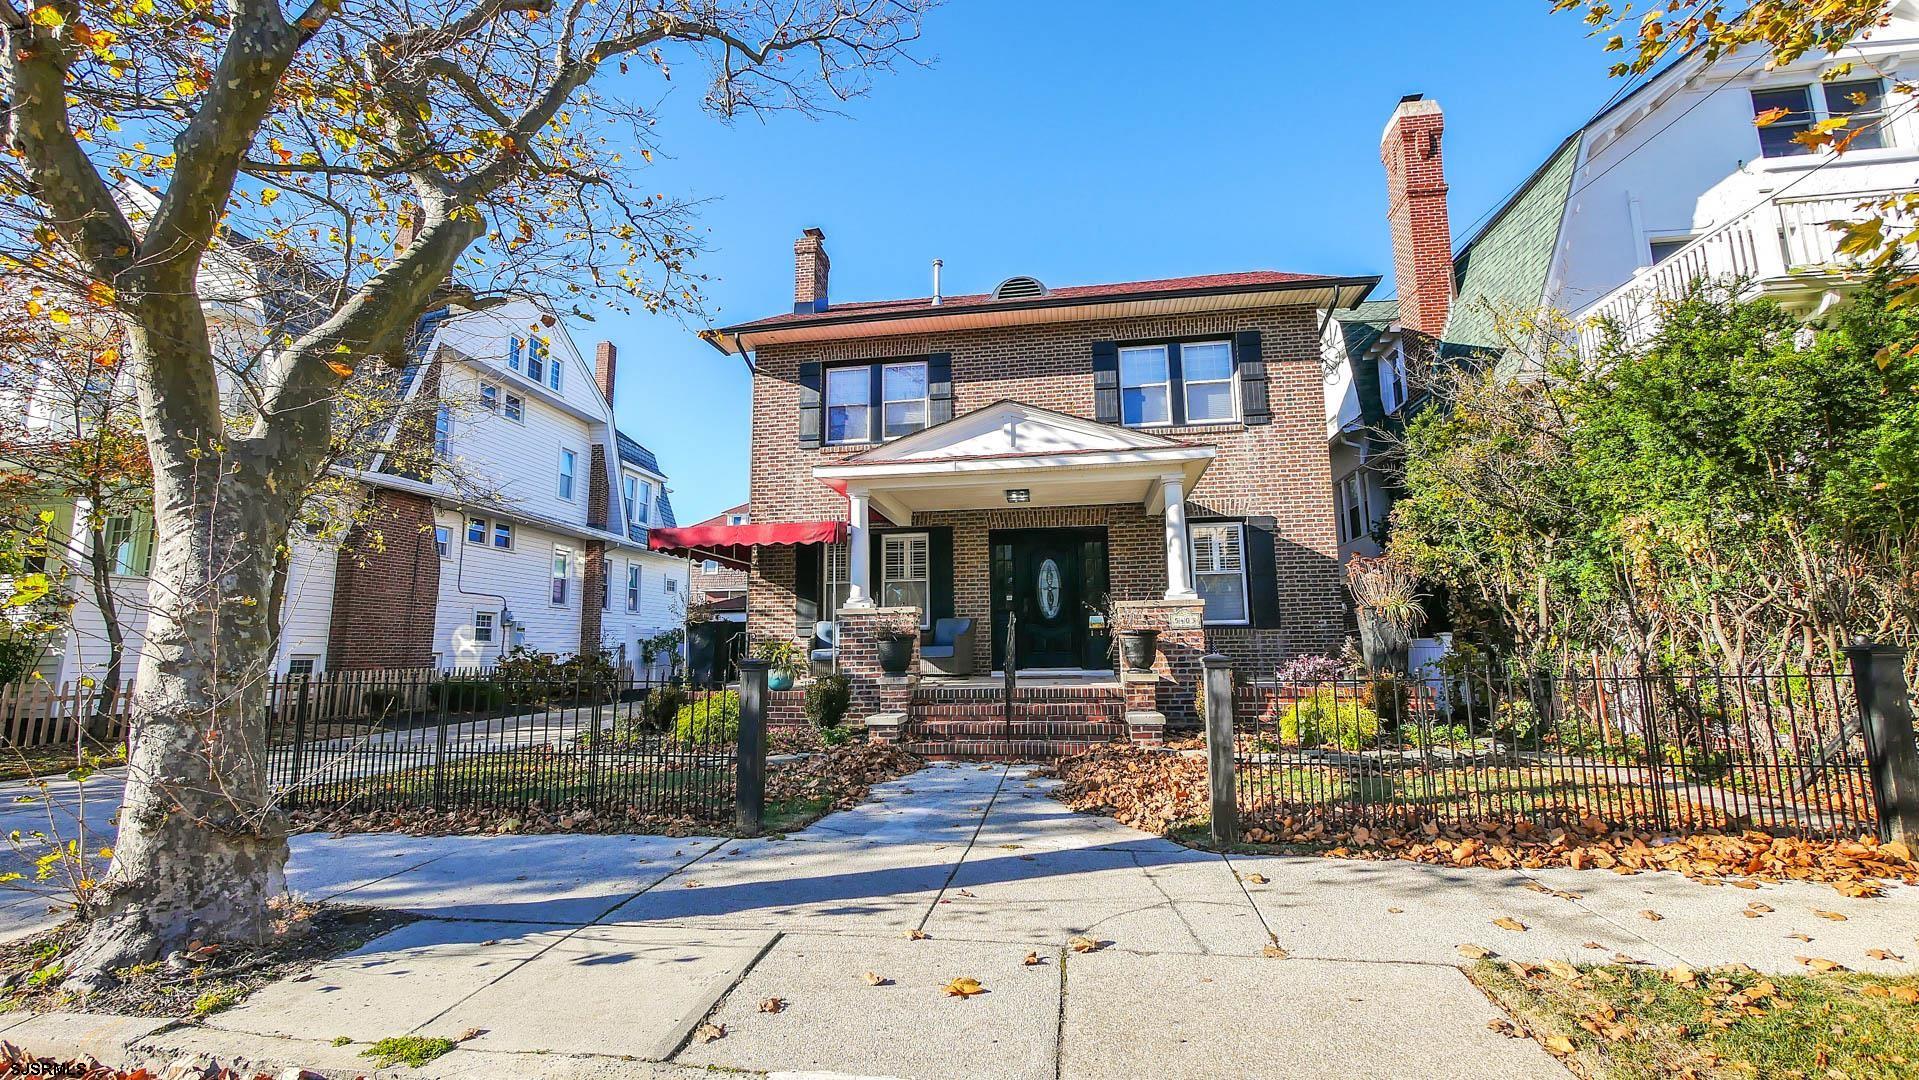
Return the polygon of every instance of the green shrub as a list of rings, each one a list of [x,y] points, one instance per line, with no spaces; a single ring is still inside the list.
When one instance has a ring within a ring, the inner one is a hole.
[[[683,688],[673,683],[655,688],[646,697],[643,713],[644,718],[651,730],[662,733],[674,728],[681,710],[688,703],[688,692]]]
[[[851,678],[843,673],[833,673],[814,679],[803,691],[803,711],[807,718],[815,727],[823,729],[837,727],[851,705]]]
[[[859,737],[859,733],[855,729],[842,727],[824,727],[817,730],[824,748],[831,749],[853,741]]]
[[[673,736],[682,744],[707,745],[737,741],[740,715],[738,695],[733,691],[719,691],[697,694],[678,710]]]
[[[488,679],[455,679],[429,684],[427,698],[432,705],[456,712],[493,711],[503,708],[507,701],[506,686],[499,681]]]
[[[1335,746],[1354,751],[1377,742],[1381,725],[1379,715],[1355,699],[1343,698],[1329,688],[1316,691],[1288,706],[1278,719],[1282,742],[1306,747]]]

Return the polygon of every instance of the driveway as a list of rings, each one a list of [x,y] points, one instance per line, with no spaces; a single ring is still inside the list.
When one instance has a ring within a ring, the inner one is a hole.
[[[1512,873],[1389,862],[1206,855],[1061,806],[1021,767],[940,765],[876,789],[874,800],[781,840],[587,836],[417,838],[379,834],[296,837],[292,882],[307,897],[409,909],[429,915],[299,979],[271,986],[203,1025],[150,1035],[153,1024],[88,1028],[90,1039],[246,1057],[258,1064],[364,1071],[364,1044],[401,1033],[464,1039],[455,1051],[408,1077],[689,1075],[710,1067],[900,1078],[1206,1076],[1564,1076],[1533,1042],[1500,1037],[1485,1026],[1498,1012],[1460,971],[1459,944],[1478,944],[1515,959],[1601,961],[1621,954],[1659,965],[1743,962],[1764,970],[1790,970],[1808,947],[1859,970],[1903,970],[1865,952],[1907,943],[1919,918],[1919,889],[1852,901],[1820,886],[1710,887],[1668,874]],[[72,1046],[76,1020],[7,1020],[0,1039]],[[957,977],[977,979],[986,992],[961,999],[941,989]],[[1739,916],[1754,898],[1774,909],[1761,919]],[[1844,923],[1814,916],[1813,908],[1845,912]]]

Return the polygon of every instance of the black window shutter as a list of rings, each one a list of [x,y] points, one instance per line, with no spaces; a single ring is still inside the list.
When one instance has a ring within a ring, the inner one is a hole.
[[[1180,344],[1176,342],[1166,344],[1168,383],[1168,405],[1170,421],[1175,426],[1183,425],[1187,422],[1183,373],[1183,359]]]
[[[814,624],[818,619],[821,607],[822,591],[821,587],[823,548],[819,545],[803,545],[795,548],[795,622],[798,635],[810,640]]]
[[[953,418],[953,392],[950,353],[933,353],[927,357],[927,381],[929,405],[928,427]]]
[[[1281,626],[1276,571],[1276,518],[1270,516],[1248,517],[1245,521],[1244,551],[1249,597],[1249,611],[1251,626],[1259,628],[1277,628]]]
[[[951,527],[929,529],[929,583],[932,620],[955,617],[953,558],[953,536]]]
[[[1260,331],[1243,331],[1235,334],[1234,351],[1236,374],[1238,382],[1243,423],[1250,425],[1267,425],[1271,423],[1267,369],[1263,358]]]
[[[1103,423],[1121,424],[1120,396],[1117,343],[1108,341],[1092,343],[1092,362],[1096,420]]]
[[[819,362],[804,362],[799,365],[798,382],[800,392],[798,441],[802,447],[818,448],[822,441],[822,368]]]

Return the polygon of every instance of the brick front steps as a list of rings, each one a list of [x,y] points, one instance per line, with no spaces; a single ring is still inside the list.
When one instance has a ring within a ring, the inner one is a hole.
[[[976,686],[954,687],[931,683],[916,687],[903,746],[909,751],[936,760],[1019,761],[1050,761],[1127,738],[1124,698],[1118,685],[1040,686],[1018,689],[1010,726],[1005,716],[1003,690]]]

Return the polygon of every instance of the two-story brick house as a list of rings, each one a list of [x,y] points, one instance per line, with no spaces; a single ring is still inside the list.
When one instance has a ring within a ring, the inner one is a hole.
[[[795,310],[712,332],[708,339],[725,353],[750,356],[754,374],[750,503],[754,518],[736,551],[751,551],[748,632],[753,641],[810,637],[814,624],[871,608],[917,607],[922,629],[947,616],[974,620],[974,669],[1065,672],[1113,672],[1109,636],[1140,601],[1191,611],[1206,648],[1225,652],[1250,674],[1268,673],[1286,657],[1335,649],[1342,636],[1343,612],[1324,425],[1319,337],[1324,313],[1359,302],[1378,280],[1265,271],[1050,289],[1032,278],[1012,277],[990,294],[840,304],[829,298],[830,266],[819,229],[796,241]]]

